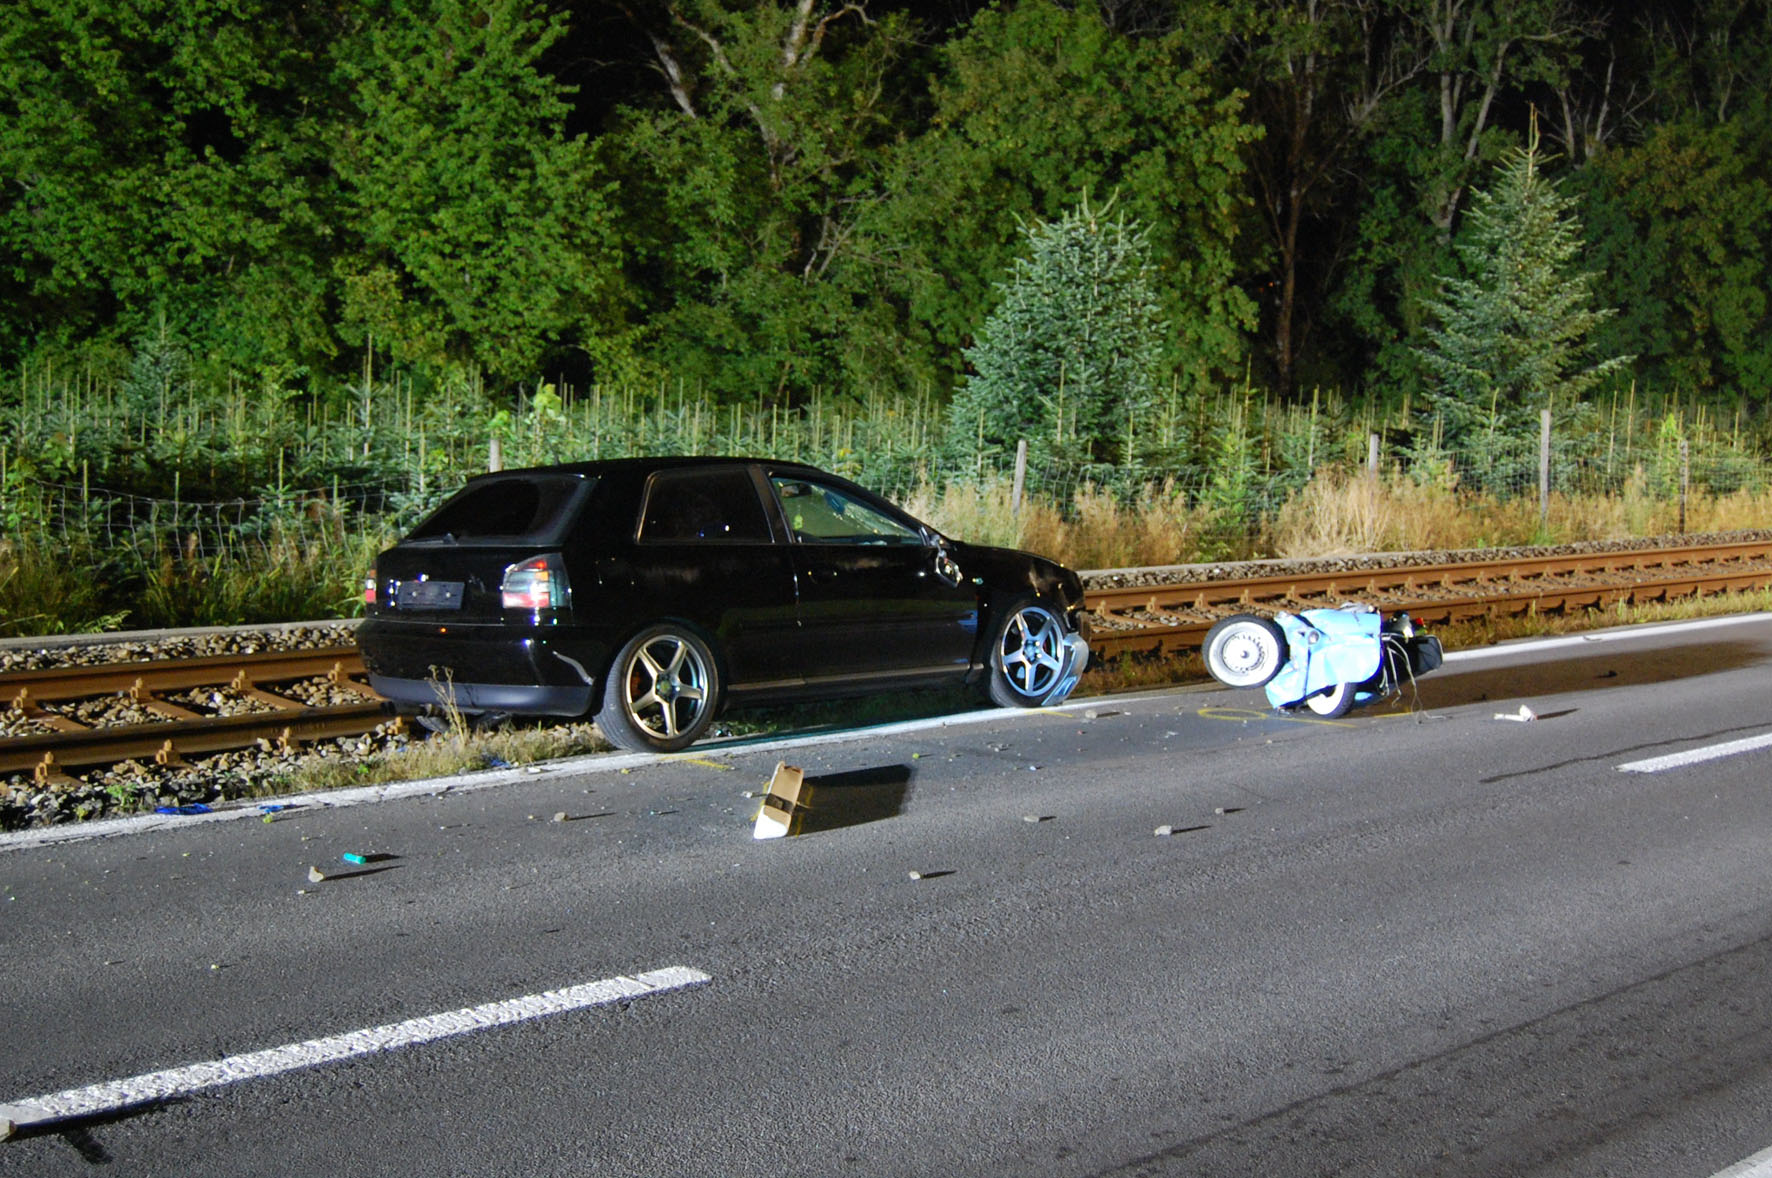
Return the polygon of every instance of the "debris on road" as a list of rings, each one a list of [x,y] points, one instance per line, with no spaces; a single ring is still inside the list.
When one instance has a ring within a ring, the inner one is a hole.
[[[779,761],[755,818],[754,838],[760,840],[778,838],[797,833],[803,821],[805,811],[811,807],[811,789],[806,786],[803,770]]]
[[[1495,719],[1499,720],[1523,722],[1531,722],[1537,719],[1537,715],[1526,705],[1522,704],[1517,713],[1495,713]]]
[[[308,873],[308,880],[313,883],[318,883],[322,882],[326,879],[326,875],[316,866],[310,866]]]
[[[1171,825],[1166,824],[1155,827],[1154,834],[1157,837],[1170,837],[1173,833],[1173,829]]]

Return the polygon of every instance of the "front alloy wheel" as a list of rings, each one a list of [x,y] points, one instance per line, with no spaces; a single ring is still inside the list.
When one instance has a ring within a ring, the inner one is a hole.
[[[997,629],[991,652],[989,696],[999,706],[1029,707],[1041,704],[1057,684],[1064,671],[1066,629],[1056,613],[1037,600],[1024,600],[1011,608]]]
[[[616,656],[606,683],[603,704],[597,718],[599,728],[612,744],[632,751],[676,751],[688,746],[707,732],[719,702],[719,679],[714,655],[705,642],[684,627],[664,623],[646,629],[629,641]]]

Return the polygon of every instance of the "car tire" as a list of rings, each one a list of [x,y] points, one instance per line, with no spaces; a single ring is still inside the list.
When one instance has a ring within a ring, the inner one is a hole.
[[[1064,672],[1066,627],[1058,613],[1040,599],[1029,596],[1012,601],[993,627],[988,653],[989,667],[987,693],[992,702],[1004,707],[1033,707],[1042,704]]]
[[[1274,621],[1252,614],[1237,614],[1220,620],[1209,629],[1203,647],[1203,655],[1209,671],[1216,680],[1230,687],[1261,687],[1271,681],[1280,671],[1289,657],[1284,633]]]
[[[1336,718],[1345,715],[1351,709],[1355,701],[1357,684],[1350,682],[1342,682],[1309,696],[1303,701],[1305,705],[1314,715],[1324,718]]]
[[[602,705],[596,717],[597,727],[611,744],[630,751],[678,751],[705,735],[719,707],[721,687],[718,665],[711,647],[687,627],[670,622],[650,626],[633,636],[617,654],[606,677]]]

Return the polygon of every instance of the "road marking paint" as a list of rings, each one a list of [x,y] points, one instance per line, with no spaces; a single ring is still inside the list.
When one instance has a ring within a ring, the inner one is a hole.
[[[675,763],[684,763],[697,765],[721,771],[733,771],[734,766],[701,756],[684,754],[666,755],[663,759]]]
[[[1753,751],[1772,746],[1772,734],[1764,734],[1759,736],[1740,739],[1718,744],[1619,765],[1618,769],[1631,772],[1654,772],[1691,765]]]
[[[94,1116],[248,1080],[590,1007],[601,1006],[703,985],[712,980],[708,973],[675,965],[632,976],[619,976],[551,991],[426,1016],[405,1021],[26,1099],[0,1107],[0,1129],[8,1122],[21,1129],[36,1124]]]
[[[1772,1148],[1760,1152],[1717,1173],[1713,1178],[1772,1178]]]
[[[1273,711],[1219,707],[1205,707],[1197,710],[1196,714],[1202,718],[1245,723],[1252,720],[1275,720],[1289,723],[1349,727],[1358,726],[1353,722],[1335,719],[1284,713]]]
[[[1505,643],[1475,649],[1444,652],[1444,662],[1478,660],[1580,645],[1587,645],[1643,638],[1653,639],[1665,635],[1752,623],[1764,624],[1768,619],[1766,612],[1672,623],[1637,626],[1561,637]]]

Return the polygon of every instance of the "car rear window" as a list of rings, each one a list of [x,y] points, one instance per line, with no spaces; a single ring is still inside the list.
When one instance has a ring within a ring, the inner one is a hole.
[[[640,533],[642,542],[735,542],[768,543],[771,538],[766,516],[750,472],[743,468],[663,471],[653,476],[648,486]]]
[[[595,480],[578,474],[515,474],[509,477],[480,480],[459,492],[409,534],[406,540],[463,543],[520,543],[549,544],[557,541]]]

